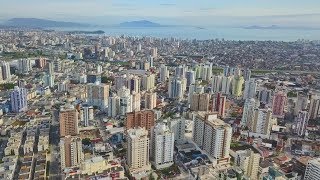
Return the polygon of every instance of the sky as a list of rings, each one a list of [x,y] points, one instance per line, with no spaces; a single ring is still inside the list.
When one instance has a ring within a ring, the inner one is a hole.
[[[139,20],[144,19],[155,21],[162,24],[201,25],[207,24],[214,25],[269,25],[274,24],[278,25],[305,26],[320,26],[320,0],[0,0],[0,19],[3,21],[7,19],[18,17],[43,18],[55,20],[59,20],[83,22],[90,22],[96,24],[110,24],[119,23],[123,21]]]

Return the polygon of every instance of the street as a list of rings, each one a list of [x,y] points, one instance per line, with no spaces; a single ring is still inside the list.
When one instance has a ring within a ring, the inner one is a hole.
[[[59,157],[60,159],[59,152],[59,140],[60,142],[59,133],[59,128],[58,113],[57,111],[53,111],[52,114],[52,120],[50,128],[50,160],[49,175],[48,175],[50,180],[62,179],[62,176],[60,172],[61,168],[60,167],[60,163]]]

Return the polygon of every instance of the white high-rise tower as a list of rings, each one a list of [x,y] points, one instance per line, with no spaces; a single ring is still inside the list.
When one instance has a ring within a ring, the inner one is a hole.
[[[172,133],[166,125],[162,123],[160,123],[153,127],[151,133],[151,157],[153,165],[158,169],[170,167],[173,163],[174,142],[174,133]]]

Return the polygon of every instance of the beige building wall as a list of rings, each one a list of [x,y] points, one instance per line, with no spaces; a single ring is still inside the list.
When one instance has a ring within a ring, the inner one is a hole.
[[[130,169],[130,171],[136,171],[145,170],[149,168],[150,167],[149,158],[149,144],[148,131],[143,128],[138,128],[134,129],[130,129],[127,131],[128,135],[127,152],[127,163]]]

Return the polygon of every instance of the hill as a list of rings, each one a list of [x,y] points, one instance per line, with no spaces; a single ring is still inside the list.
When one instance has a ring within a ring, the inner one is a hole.
[[[141,21],[136,21],[124,22],[119,25],[119,26],[124,27],[159,27],[163,26],[161,25],[160,24],[145,20],[139,20]]]
[[[90,25],[84,24],[71,22],[57,21],[43,19],[31,18],[13,18],[4,23],[4,25],[8,26],[19,27],[24,27],[41,28],[45,28],[62,27],[86,27]]]

